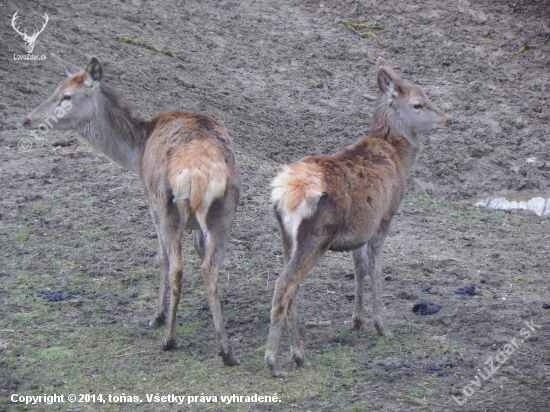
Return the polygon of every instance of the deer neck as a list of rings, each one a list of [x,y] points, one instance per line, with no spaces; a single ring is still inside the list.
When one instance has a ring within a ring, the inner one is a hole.
[[[147,137],[147,122],[140,118],[133,116],[128,108],[121,103],[114,92],[102,84],[97,97],[97,114],[91,121],[81,124],[80,132],[86,141],[95,149],[126,169],[139,173],[143,148]]]
[[[383,104],[379,104],[375,111],[373,118],[370,135],[385,140],[397,149],[397,152],[405,167],[406,175],[410,173],[416,162],[422,146],[418,137],[406,124],[400,116],[387,105]]]

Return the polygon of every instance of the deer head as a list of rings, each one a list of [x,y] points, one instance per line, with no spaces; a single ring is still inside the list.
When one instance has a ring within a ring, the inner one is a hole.
[[[402,80],[398,76],[385,60],[380,57],[377,63],[377,82],[380,91],[377,110],[374,118],[373,131],[382,131],[390,127],[412,143],[420,143],[416,135],[427,133],[436,129],[449,129],[453,123],[452,119],[433,103],[429,99],[419,86]]]
[[[92,57],[84,69],[80,68],[73,64],[52,54],[54,61],[63,67],[68,78],[57,88],[53,94],[35,109],[25,118],[24,125],[27,129],[44,129],[54,128],[58,130],[79,130],[83,124],[90,122],[96,114],[98,102],[99,86],[103,76],[102,66],[96,57]]]
[[[45,28],[48,22],[49,18],[45,12],[44,16],[45,21],[42,28],[36,33],[36,29],[31,36],[27,36],[26,29],[23,33],[19,30],[19,26],[16,27],[16,21],[19,16],[17,14],[18,12],[16,11],[12,19],[12,26],[16,32],[20,35],[26,43],[25,48],[28,54],[32,53],[35,45],[35,42],[38,36]]]

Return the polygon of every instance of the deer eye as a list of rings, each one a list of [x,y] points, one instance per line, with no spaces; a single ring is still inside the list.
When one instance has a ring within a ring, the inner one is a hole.
[[[61,104],[62,103],[66,101],[70,101],[71,100],[71,96],[69,95],[64,95],[60,100]]]
[[[418,110],[423,108],[423,105],[421,104],[417,104],[419,103],[415,104],[414,103],[413,108]]]

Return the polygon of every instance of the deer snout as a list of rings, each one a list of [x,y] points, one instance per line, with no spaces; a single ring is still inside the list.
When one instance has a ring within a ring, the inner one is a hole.
[[[23,122],[23,126],[27,129],[30,127],[30,123],[31,123],[30,119],[26,118],[25,118]]]
[[[438,122],[436,128],[440,130],[446,130],[450,129],[453,125],[453,119],[449,116],[443,113]]]

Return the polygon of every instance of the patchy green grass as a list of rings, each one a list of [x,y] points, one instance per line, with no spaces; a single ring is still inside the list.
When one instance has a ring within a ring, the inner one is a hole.
[[[227,314],[226,323],[242,365],[232,368],[224,367],[217,356],[212,323],[196,258],[184,260],[184,289],[178,314],[177,337],[179,347],[165,353],[158,348],[165,328],[151,329],[145,327],[156,303],[157,267],[137,259],[129,262],[122,251],[112,249],[113,244],[135,235],[124,227],[113,227],[115,217],[105,213],[98,222],[75,221],[75,231],[42,231],[34,220],[18,220],[0,241],[4,256],[2,306],[0,320],[1,380],[11,382],[14,375],[18,383],[15,389],[5,389],[1,396],[14,392],[30,395],[49,393],[72,393],[137,396],[142,404],[119,402],[80,405],[81,410],[129,411],[138,408],[154,411],[178,409],[240,411],[293,409],[350,411],[379,410],[382,404],[387,410],[455,410],[448,389],[451,383],[461,389],[473,370],[456,359],[469,359],[480,368],[491,350],[480,350],[477,342],[468,339],[477,329],[493,325],[494,317],[483,318],[481,308],[496,305],[489,290],[479,297],[461,299],[444,290],[454,277],[446,272],[449,259],[434,254],[431,243],[445,248],[450,239],[466,250],[468,242],[483,251],[472,258],[453,258],[461,253],[454,247],[439,252],[453,257],[450,264],[467,266],[466,276],[476,276],[477,267],[506,257],[511,270],[501,276],[503,285],[514,284],[506,302],[518,300],[525,294],[542,294],[549,291],[540,259],[534,259],[520,246],[529,239],[543,239],[548,236],[548,222],[531,216],[476,208],[466,203],[455,203],[422,196],[407,197],[391,231],[401,236],[397,241],[390,235],[383,262],[391,268],[392,281],[383,284],[392,339],[378,336],[373,327],[358,331],[349,329],[352,305],[343,298],[342,288],[351,288],[354,282],[339,275],[354,271],[349,255],[330,254],[304,282],[313,290],[332,290],[326,296],[338,303],[337,307],[315,302],[320,296],[302,293],[300,305],[325,312],[324,318],[333,320],[331,327],[307,328],[302,325],[309,313],[301,312],[302,333],[309,365],[298,369],[289,361],[287,333],[283,333],[281,359],[289,378],[272,380],[263,362],[269,318],[269,295],[265,304],[254,306],[255,298],[271,293],[276,275],[282,269],[279,262],[266,269],[243,257],[232,262],[229,281],[223,272],[219,291]],[[194,402],[189,404],[147,403],[146,394],[181,395],[276,395],[282,402],[263,404]],[[410,313],[411,302],[388,297],[430,283],[440,286],[440,294],[428,297],[445,305],[440,315],[420,317]],[[85,290],[71,301],[49,302],[38,291],[48,289]],[[48,209],[41,200],[27,210],[47,217]],[[90,244],[98,258],[79,254],[81,244]],[[442,376],[425,370],[426,365],[441,365]],[[538,331],[532,336],[538,343],[546,340],[546,331]],[[505,326],[514,334],[518,326],[513,316],[510,320]],[[548,351],[532,351],[534,357],[549,359]],[[8,403],[4,410],[19,411],[18,405]],[[428,247],[415,243],[430,235]],[[476,315],[475,326],[460,328]],[[67,405],[52,405],[50,410],[66,410]],[[150,250],[156,250],[156,240],[150,239]],[[187,254],[191,253],[192,243],[186,242]],[[268,269],[272,274],[265,292]],[[273,165],[258,165],[274,171]],[[367,315],[372,312],[367,298]],[[438,227],[431,235],[427,228]],[[328,280],[328,286],[315,286]],[[481,334],[491,336],[489,328]],[[508,255],[511,242],[515,249]]]

